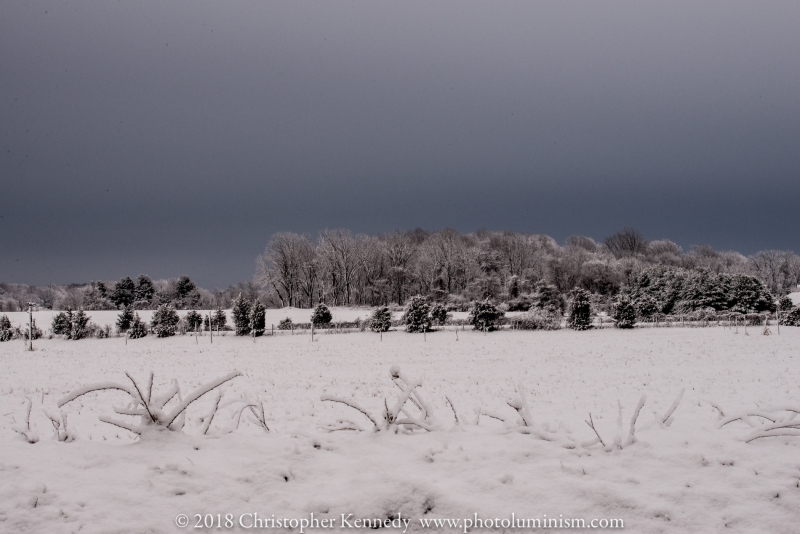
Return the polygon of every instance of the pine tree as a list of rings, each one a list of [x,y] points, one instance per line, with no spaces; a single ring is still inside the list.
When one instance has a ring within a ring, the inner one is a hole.
[[[134,301],[135,297],[135,287],[134,283],[130,277],[123,277],[120,281],[116,283],[114,289],[110,295],[110,299],[117,308],[131,305]]]
[[[72,326],[67,339],[78,340],[84,338],[89,334],[88,324],[90,319],[90,317],[86,315],[83,309],[79,309],[72,317]]]
[[[445,322],[447,321],[448,317],[447,309],[442,304],[438,303],[432,307],[430,314],[433,323],[439,326],[444,326]]]
[[[131,306],[125,306],[122,310],[118,317],[116,324],[117,328],[120,333],[125,333],[130,328],[133,317],[133,312]]]
[[[431,325],[430,309],[425,297],[420,296],[416,296],[411,298],[406,307],[402,320],[406,327],[406,331],[412,333],[426,332],[430,331]]]
[[[374,311],[370,319],[370,329],[375,332],[387,332],[391,326],[391,312],[387,306],[381,306]]]
[[[144,337],[147,335],[147,327],[146,323],[142,321],[138,313],[134,313],[133,319],[130,326],[128,330],[128,337],[131,339],[136,339]]]
[[[631,300],[627,295],[621,294],[618,297],[613,307],[612,317],[616,328],[627,329],[635,328],[634,327],[636,320],[636,312]]]
[[[137,279],[136,285],[134,293],[135,301],[138,306],[146,306],[150,304],[155,294],[155,288],[151,279],[146,275],[140,274]]]
[[[72,328],[73,313],[70,309],[66,311],[57,313],[53,318],[51,326],[51,330],[54,335],[62,335],[69,336]]]
[[[202,322],[202,316],[198,312],[194,310],[190,310],[187,314],[185,318],[187,327],[190,331],[197,331],[200,329]]]
[[[332,320],[332,315],[328,307],[324,303],[320,303],[314,310],[312,314],[311,320],[314,326],[317,327],[324,326],[330,324]]]
[[[250,334],[250,304],[240,293],[233,303],[232,311],[232,315],[236,336],[245,336]]]
[[[293,323],[291,319],[292,318],[287,317],[286,318],[280,321],[278,325],[278,330],[292,330],[293,328]]]
[[[174,336],[176,332],[178,323],[180,319],[178,314],[172,306],[167,304],[164,304],[159,306],[152,316],[151,323],[152,331],[160,338]]]
[[[505,314],[500,310],[487,299],[483,301],[475,301],[469,313],[468,318],[469,324],[473,325],[474,329],[482,331],[494,331],[497,327],[500,320]]]
[[[213,316],[212,320],[213,326],[219,330],[227,330],[227,315],[225,311],[218,307]]]
[[[590,296],[589,292],[583,289],[577,288],[572,291],[572,298],[570,302],[568,316],[568,326],[575,330],[586,330],[591,328],[591,315]]]
[[[250,326],[251,330],[256,337],[262,336],[265,331],[265,320],[266,310],[264,305],[256,299],[251,306],[250,315]]]
[[[13,336],[13,330],[9,319],[7,315],[3,315],[0,319],[0,342],[3,342],[11,340]]]

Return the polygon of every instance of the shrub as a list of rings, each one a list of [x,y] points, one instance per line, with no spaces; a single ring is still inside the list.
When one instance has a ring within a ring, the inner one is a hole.
[[[591,328],[591,316],[590,295],[588,291],[576,287],[572,292],[572,298],[569,305],[568,324],[570,328],[581,331]]]
[[[794,307],[793,301],[787,296],[784,296],[779,299],[778,304],[778,309],[783,312],[790,310]]]
[[[187,327],[190,331],[196,331],[200,330],[202,323],[202,316],[198,312],[194,310],[190,310],[187,314],[185,318],[186,323]]]
[[[278,326],[278,330],[292,330],[293,328],[293,323],[291,319],[287,317],[279,322]]]
[[[517,322],[517,328],[525,330],[556,330],[561,329],[561,314],[550,310],[541,310],[533,308]]]
[[[634,327],[636,320],[636,311],[630,299],[627,295],[620,295],[617,299],[613,306],[612,319],[614,322],[616,328],[627,329],[635,328]]]
[[[250,327],[256,337],[262,336],[265,331],[265,306],[260,301],[256,300],[251,307],[250,316]]]
[[[72,316],[72,327],[67,337],[69,339],[77,340],[86,337],[90,334],[90,331],[88,325],[90,319],[81,308]]]
[[[157,310],[154,313],[151,320],[151,330],[160,338],[174,336],[176,332],[176,328],[179,321],[179,317],[173,306],[166,304],[164,304],[159,306]]]
[[[332,315],[329,309],[324,303],[320,303],[314,310],[312,314],[311,321],[313,325],[317,327],[327,325],[332,322]]]
[[[794,307],[787,312],[781,315],[780,324],[788,326],[800,326],[800,308]]]
[[[141,320],[138,313],[134,313],[132,321],[127,333],[130,339],[136,339],[144,337],[147,335],[147,324]]]
[[[381,306],[375,310],[370,319],[369,324],[371,330],[375,332],[387,332],[391,326],[391,313],[387,306]]]
[[[43,335],[42,330],[37,327],[34,319],[32,325],[32,340],[40,339]],[[24,334],[23,333],[25,339],[31,339],[30,326],[26,325],[25,327]]]
[[[233,303],[232,314],[236,336],[245,336],[250,334],[250,304],[240,293]]]
[[[534,297],[529,294],[523,294],[508,300],[508,311],[528,311],[532,306],[534,302]]]
[[[9,319],[7,315],[3,315],[0,319],[0,342],[9,341],[13,336],[13,330]]]
[[[499,321],[505,314],[488,300],[484,301],[475,301],[469,313],[468,319],[468,323],[473,325],[474,329],[484,331],[492,331],[496,329]]]
[[[133,317],[133,312],[131,306],[125,306],[122,310],[118,317],[116,324],[117,328],[119,332],[124,333],[130,328]]]
[[[432,322],[439,326],[443,326],[446,322],[448,318],[448,314],[447,310],[443,304],[437,303],[432,308],[430,312]]]
[[[421,296],[414,296],[409,302],[402,318],[403,323],[406,325],[406,331],[412,333],[425,332],[430,330],[431,326],[430,308],[425,298]]]
[[[51,330],[54,335],[62,335],[69,336],[72,328],[72,324],[73,314],[71,310],[67,310],[66,312],[62,311],[55,315],[52,321]]]

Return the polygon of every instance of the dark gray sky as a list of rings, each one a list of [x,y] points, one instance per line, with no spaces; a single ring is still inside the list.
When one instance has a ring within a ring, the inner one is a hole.
[[[70,1],[0,2],[0,280],[36,284],[112,279],[143,272],[157,278],[187,274],[207,288],[251,278],[255,260],[273,231],[316,232],[327,227],[372,233],[411,228],[502,229],[550,234],[560,241],[575,233],[601,239],[626,225],[640,229],[649,238],[671,238],[683,246],[702,243],[748,253],[767,248],[800,249],[800,1],[536,2],[289,1]]]

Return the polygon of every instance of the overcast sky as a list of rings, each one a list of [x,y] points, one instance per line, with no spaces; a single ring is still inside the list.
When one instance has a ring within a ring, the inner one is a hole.
[[[317,234],[319,229],[344,227],[363,234],[415,228],[495,229],[549,234],[561,242],[572,233],[601,239],[626,226],[637,227],[648,239],[671,238],[685,248],[697,243],[749,253],[768,248],[800,250],[800,2],[674,1],[430,2],[394,1],[100,1],[0,2],[0,280],[31,284],[66,283],[147,273],[156,278],[187,274],[207,288],[252,278],[255,259],[275,230]]]

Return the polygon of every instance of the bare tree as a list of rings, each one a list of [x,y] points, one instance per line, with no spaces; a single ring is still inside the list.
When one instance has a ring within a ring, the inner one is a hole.
[[[603,240],[608,249],[618,258],[634,256],[646,253],[648,242],[638,230],[631,228],[626,228]]]

